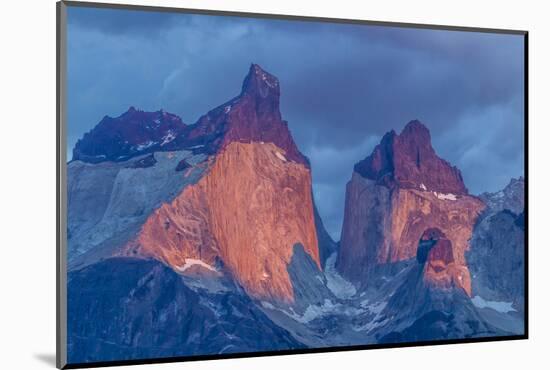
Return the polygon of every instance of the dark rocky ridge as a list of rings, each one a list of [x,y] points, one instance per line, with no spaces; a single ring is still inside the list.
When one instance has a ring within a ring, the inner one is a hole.
[[[223,291],[218,294],[203,290],[199,292],[190,289],[174,271],[156,261],[128,258],[113,258],[70,273],[68,287],[68,342],[69,363],[159,358],[166,357],[304,348],[289,333],[277,326],[260,311],[247,296],[237,292]]]
[[[187,131],[187,127],[178,116],[161,110],[154,112],[146,112],[130,107],[128,111],[115,118],[105,116],[93,129],[78,140],[73,150],[73,159],[91,163],[97,163],[105,161],[125,161],[133,157],[156,151],[175,150],[174,139]]]

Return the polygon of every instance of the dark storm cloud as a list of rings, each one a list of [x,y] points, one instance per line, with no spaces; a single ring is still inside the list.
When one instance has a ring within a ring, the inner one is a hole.
[[[69,9],[69,147],[105,115],[117,116],[132,105],[145,110],[165,109],[181,116],[186,123],[193,123],[201,115],[239,93],[242,81],[251,62],[258,63],[281,80],[281,109],[299,147],[312,161],[315,198],[328,231],[338,240],[343,214],[345,184],[349,180],[354,163],[368,155],[383,134],[393,128],[399,131],[410,120],[419,119],[429,127],[435,147],[439,154],[462,170],[466,184],[473,193],[499,190],[511,179],[523,174],[523,41],[521,36],[395,28],[226,17],[102,10],[99,17],[96,9]]]
[[[71,15],[68,20],[69,26],[83,27],[101,32],[107,35],[117,35],[128,34],[152,37],[157,37],[159,33],[172,27],[174,23],[183,21],[177,14],[165,12],[153,12],[138,10],[118,10],[99,8],[92,8],[78,9],[68,8]]]

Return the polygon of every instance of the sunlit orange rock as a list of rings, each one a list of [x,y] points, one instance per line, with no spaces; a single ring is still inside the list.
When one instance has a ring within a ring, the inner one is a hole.
[[[365,285],[376,268],[416,257],[418,241],[426,229],[437,228],[446,235],[452,246],[452,253],[455,265],[464,271],[465,290],[469,291],[469,278],[465,258],[475,222],[485,206],[479,198],[469,195],[462,181],[460,171],[436,155],[431,145],[429,132],[420,122],[410,122],[399,136],[394,133],[387,134],[369,157],[356,165],[351,179],[347,184],[345,210],[340,251],[337,262],[337,268],[345,277]]]
[[[254,298],[293,302],[293,290],[287,271],[294,245],[299,242],[320,268],[317,238],[314,221],[310,171],[302,164],[287,159],[284,151],[272,143],[253,142],[249,143],[231,142],[212,161],[207,172],[197,183],[186,188],[171,203],[163,205],[150,216],[135,239],[126,246],[124,254],[148,257],[160,260],[178,271],[184,270],[188,261],[199,261],[214,269],[226,268]]]
[[[436,243],[430,248],[424,268],[423,280],[426,285],[439,289],[451,289],[456,287],[461,288],[471,297],[471,279],[469,271],[465,264],[460,262],[455,259],[455,250],[451,242],[442,231],[437,228],[430,228],[425,231],[422,236],[421,240],[432,240]]]

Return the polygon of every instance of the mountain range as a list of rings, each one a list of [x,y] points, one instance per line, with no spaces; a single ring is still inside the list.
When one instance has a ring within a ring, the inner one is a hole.
[[[392,130],[383,136],[371,154],[356,163],[347,186],[341,241],[335,242],[326,231],[313,198],[310,160],[300,152],[279,109],[281,91],[279,79],[252,63],[238,96],[208,112],[192,124],[185,124],[178,116],[164,111],[145,112],[133,107],[118,117],[105,117],[76,143],[68,169],[68,360],[74,363],[233,353],[511,335],[524,333],[524,178],[514,179],[501,192],[470,195],[459,170],[435,153],[428,128],[417,120],[410,121],[399,134]]]

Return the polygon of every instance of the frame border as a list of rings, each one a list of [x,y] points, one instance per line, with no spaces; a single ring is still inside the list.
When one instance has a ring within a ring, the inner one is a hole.
[[[529,83],[528,30],[522,30],[472,27],[415,23],[393,22],[338,18],[263,13],[140,5],[61,0],[56,3],[56,128],[57,132],[56,143],[56,226],[57,230],[56,237],[57,244],[56,255],[56,367],[60,369],[71,369],[182,362],[305,354],[381,349],[494,342],[517,340],[529,339],[529,267],[528,252],[529,248],[528,175],[528,113],[529,109],[528,90]],[[525,311],[524,334],[520,335],[442,340],[329,347],[220,354],[183,356],[160,358],[106,361],[83,363],[67,363],[67,256],[67,245],[66,222],[67,216],[66,129],[67,125],[66,106],[67,56],[67,7],[76,7],[176,13],[221,16],[314,22],[320,22],[436,30],[518,35],[524,37],[524,177],[525,187],[524,196],[525,202],[524,215],[525,219],[524,242],[524,305]]]
[[[67,66],[67,5],[63,2],[57,2],[56,7],[56,91],[56,173],[57,177],[56,186],[56,239],[57,243],[56,254],[56,368],[64,368],[67,363],[67,236],[67,195],[66,130],[66,88]]]

